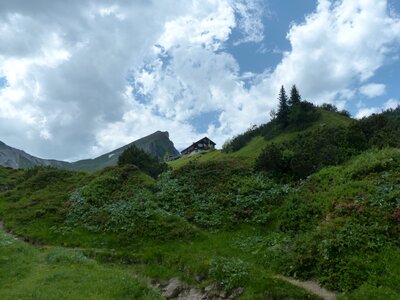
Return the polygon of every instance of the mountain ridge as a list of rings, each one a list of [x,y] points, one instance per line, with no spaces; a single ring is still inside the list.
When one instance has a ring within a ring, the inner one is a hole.
[[[105,167],[116,165],[120,154],[126,149],[133,145],[145,151],[149,154],[161,160],[167,155],[176,155],[180,153],[174,146],[173,142],[169,138],[169,132],[157,131],[112,151],[91,159],[85,159],[74,162],[70,162],[52,159],[43,159],[32,155],[24,151],[10,146],[1,141],[0,142],[0,166],[9,167],[16,169],[23,168],[28,168],[36,166],[45,166],[54,167],[62,169],[84,171],[92,171],[99,170]]]

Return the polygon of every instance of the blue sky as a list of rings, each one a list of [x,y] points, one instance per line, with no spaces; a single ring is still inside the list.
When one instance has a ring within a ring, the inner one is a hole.
[[[357,119],[385,109],[396,107],[400,102],[398,79],[400,74],[400,2],[396,0],[203,0],[162,0],[150,2],[134,1],[83,0],[66,4],[62,1],[40,0],[30,4],[23,0],[5,0],[0,2],[0,113],[0,141],[41,157],[71,160],[97,156],[158,130],[168,131],[178,150],[184,148],[195,140],[207,135],[221,147],[224,141],[254,125],[267,122],[271,110],[276,108],[278,91],[282,84],[289,90],[292,84],[297,85],[304,99],[319,104],[327,102],[349,111]]]
[[[293,23],[300,24],[304,22],[306,17],[315,11],[318,1],[312,0],[297,1],[287,0],[268,1],[266,8],[266,13],[263,18],[263,22],[265,30],[263,41],[259,43],[249,43],[236,45],[232,42],[228,43],[227,51],[233,55],[239,64],[241,72],[251,72],[260,73],[267,69],[274,69],[281,62],[282,58],[283,52],[291,50],[291,45],[286,36],[290,28]],[[400,73],[400,58],[395,56],[400,56],[400,52],[398,48],[393,53],[393,57],[388,57],[386,61],[367,82],[377,82],[385,85],[385,92],[378,96],[370,97],[358,92],[354,97],[356,101],[349,102],[344,108],[350,112],[353,116],[356,116],[361,107],[371,108],[371,111],[377,112],[383,107],[385,102],[389,99],[400,99],[400,87],[399,83]],[[400,2],[394,0],[388,2],[388,8],[400,13]],[[231,39],[235,40],[235,34],[234,32]],[[307,99],[313,101],[318,99]],[[358,88],[355,83],[354,88]]]
[[[316,7],[316,0],[293,1],[289,0],[274,1],[268,1],[265,8],[265,14],[262,20],[265,30],[264,36],[262,42],[258,43],[246,43],[235,46],[233,42],[228,43],[228,52],[232,54],[238,61],[242,72],[252,72],[261,73],[266,69],[275,67],[282,60],[282,51],[290,51],[290,42],[287,40],[286,35],[292,23],[303,23],[306,15],[313,12]],[[231,39],[235,41],[236,35],[234,30]]]

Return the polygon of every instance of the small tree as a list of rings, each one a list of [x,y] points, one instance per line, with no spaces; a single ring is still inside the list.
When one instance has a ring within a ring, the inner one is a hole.
[[[288,100],[285,89],[284,88],[282,84],[282,86],[279,95],[279,105],[277,115],[277,119],[280,124],[285,127],[287,126],[288,122],[288,115],[289,111]]]
[[[288,101],[289,106],[292,106],[300,103],[301,101],[301,97],[296,87],[296,85],[293,85],[291,90],[291,94],[290,96],[289,103]]]

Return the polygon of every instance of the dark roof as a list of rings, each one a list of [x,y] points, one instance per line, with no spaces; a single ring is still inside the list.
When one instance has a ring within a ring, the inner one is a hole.
[[[181,153],[183,153],[188,150],[192,147],[199,143],[203,142],[204,140],[208,140],[210,143],[211,144],[214,146],[217,144],[211,140],[207,137],[205,137],[201,139],[196,142],[195,141],[192,145],[181,151]]]

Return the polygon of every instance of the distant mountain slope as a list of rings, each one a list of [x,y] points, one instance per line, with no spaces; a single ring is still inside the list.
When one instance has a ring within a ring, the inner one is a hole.
[[[168,132],[158,131],[150,135],[137,140],[131,143],[106,154],[100,156],[96,158],[77,161],[72,163],[54,160],[41,159],[26,153],[24,151],[13,148],[0,141],[0,165],[13,168],[28,168],[36,166],[50,166],[69,170],[90,171],[100,170],[105,167],[115,165],[117,164],[119,155],[127,148],[133,145],[137,146],[151,155],[162,160],[166,155],[170,155],[174,156],[179,155],[179,151],[175,148],[173,143],[169,138]]]
[[[11,147],[0,141],[0,165],[7,167],[15,168],[28,168],[36,166],[51,166],[61,168],[68,168],[70,163],[61,161],[54,160],[50,160],[38,158],[27,153],[21,150]]]
[[[68,169],[73,170],[93,171],[101,169],[108,166],[112,166],[117,164],[119,155],[127,148],[133,145],[145,151],[151,155],[160,159],[163,160],[166,155],[172,155],[174,156],[179,155],[179,151],[175,148],[173,142],[169,138],[169,133],[167,132],[157,131],[157,132],[137,140],[129,144],[110,152],[93,159],[88,159],[75,162],[68,166]]]

